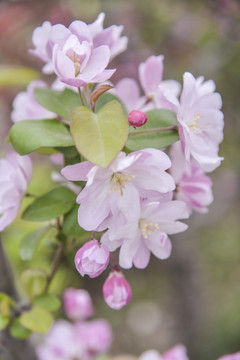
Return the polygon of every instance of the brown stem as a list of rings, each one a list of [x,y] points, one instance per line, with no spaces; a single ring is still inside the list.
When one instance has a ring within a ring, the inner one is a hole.
[[[163,128],[158,128],[146,129],[136,130],[132,132],[129,133],[129,136],[139,135],[140,134],[151,133],[165,131],[169,131],[173,130],[177,131],[178,129],[178,125],[173,125],[175,126],[170,126]]]
[[[64,244],[61,244],[58,249],[56,255],[54,259],[52,268],[49,276],[47,282],[46,286],[45,291],[47,291],[56,272],[60,264],[64,254]]]

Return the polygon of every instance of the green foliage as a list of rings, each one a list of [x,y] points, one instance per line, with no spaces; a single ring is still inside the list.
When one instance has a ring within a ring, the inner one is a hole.
[[[96,112],[97,112],[105,105],[110,102],[114,101],[114,100],[119,102],[121,105],[124,112],[127,117],[128,115],[128,111],[124,103],[116,96],[111,93],[104,93],[98,100],[96,103]]]
[[[31,205],[27,207],[22,216],[23,220],[34,221],[45,221],[53,219],[58,217],[66,213],[74,206],[76,199],[76,194],[66,187],[62,186],[56,188],[52,190],[46,194],[36,199]]]
[[[4,316],[6,315],[7,317],[10,313],[10,309],[11,307],[15,307],[16,304],[14,300],[4,293],[0,293],[0,314]]]
[[[44,291],[46,287],[47,283],[47,274],[42,270],[36,269],[32,269],[28,268],[30,269],[25,269],[21,274],[20,279],[23,287],[29,297],[32,298],[36,297],[42,294]]]
[[[63,92],[56,91],[46,88],[39,88],[34,91],[35,97],[38,103],[50,111],[54,113],[67,120],[70,120],[70,113],[73,108],[79,106],[80,102],[79,95],[76,93],[66,88]]]
[[[123,147],[127,139],[128,131],[128,124],[126,116],[124,114],[120,104],[116,101],[113,101],[103,106],[97,113],[94,113],[89,109],[85,107],[76,107],[71,113],[72,120],[71,125],[71,132],[75,143],[78,150],[85,158],[93,163],[102,167],[107,167]]]
[[[33,299],[33,305],[39,307],[43,308],[50,311],[54,311],[58,310],[61,306],[61,302],[58,297],[51,293],[45,293]]]
[[[32,152],[38,149],[52,147],[59,147],[57,146],[66,147],[73,146],[73,142],[70,134],[66,126],[58,121],[53,119],[47,119],[45,120],[25,120],[17,123],[12,126],[10,132],[10,140],[14,148],[20,155],[24,155]]]
[[[8,315],[4,315],[0,314],[0,331],[5,329],[8,325],[10,321],[10,317]]]
[[[67,236],[80,237],[84,235],[85,233],[87,236],[88,232],[87,232],[79,226],[78,221],[78,211],[79,205],[77,204],[75,204],[73,208],[67,213],[64,216],[62,227],[63,231]]]
[[[32,331],[23,326],[20,322],[18,318],[15,318],[12,322],[9,328],[10,333],[14,338],[19,339],[25,339],[29,337],[32,333]]]
[[[30,330],[38,333],[45,334],[48,332],[51,326],[54,321],[54,319],[51,313],[44,309],[40,307],[33,307],[32,309],[23,313],[19,318],[20,323],[25,327]]]
[[[0,87],[5,86],[24,86],[28,85],[31,81],[38,79],[42,76],[41,75],[40,73],[30,68],[24,67],[17,67],[5,65],[1,65],[0,68]]]
[[[71,146],[73,147],[62,148],[58,148],[56,149],[64,155],[64,166],[75,164],[81,162],[81,157],[75,146]]]
[[[176,130],[162,131],[156,131],[148,133],[140,134],[133,134],[140,130],[160,128],[177,125],[176,116],[174,112],[167,110],[159,109],[147,111],[148,120],[145,125],[135,130],[131,130],[126,146],[129,150],[134,151],[149,147],[154,148],[160,149],[164,147],[168,146],[175,142],[179,139],[178,133]]]
[[[48,229],[48,227],[42,227],[44,228],[40,228],[26,235],[21,239],[20,246],[20,255],[21,259],[25,261],[27,260],[31,260],[31,259],[37,248],[40,242],[46,233]]]

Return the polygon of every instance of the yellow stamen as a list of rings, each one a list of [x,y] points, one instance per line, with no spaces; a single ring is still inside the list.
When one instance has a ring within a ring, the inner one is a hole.
[[[200,115],[196,115],[191,121],[187,123],[188,127],[194,132],[199,133],[197,134],[201,134],[204,129],[205,129],[208,124],[201,124],[199,120],[200,120],[202,116]]]
[[[117,172],[115,173],[113,173],[111,177],[111,181],[109,189],[109,193],[111,193],[114,191],[119,191],[120,195],[123,196],[123,191],[125,188],[125,184],[123,183],[130,182],[134,177],[135,176],[131,175],[125,173]]]
[[[159,229],[159,225],[158,223],[154,223],[144,218],[139,220],[139,227],[144,238],[147,239],[149,235],[153,234],[154,233]]]

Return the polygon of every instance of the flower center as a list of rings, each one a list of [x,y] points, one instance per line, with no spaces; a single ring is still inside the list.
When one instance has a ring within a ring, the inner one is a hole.
[[[194,132],[199,133],[197,134],[201,134],[204,129],[205,128],[207,124],[202,124],[200,123],[201,115],[197,115],[192,119],[194,120],[189,121],[187,124],[190,129]]]
[[[111,193],[114,191],[119,191],[120,195],[123,196],[123,191],[125,188],[125,183],[127,183],[131,181],[134,177],[135,176],[124,173],[118,172],[114,172],[111,177],[111,181],[109,189],[109,193]]]
[[[159,228],[159,227],[158,223],[154,223],[144,218],[139,220],[139,227],[142,234],[145,239],[147,239],[149,235],[150,235],[156,232]]]
[[[74,51],[72,55],[68,54],[68,57],[73,61],[74,65],[75,73],[75,77],[77,77],[79,75],[80,71],[80,59],[76,53]]]

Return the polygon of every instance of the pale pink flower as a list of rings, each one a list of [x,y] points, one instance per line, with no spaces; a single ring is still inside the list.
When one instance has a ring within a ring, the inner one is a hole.
[[[11,224],[19,212],[22,198],[26,190],[32,174],[32,166],[31,161],[29,156],[19,156],[16,152],[12,152],[7,155],[6,159],[0,159],[0,214],[2,215],[0,218],[0,231],[4,230],[9,224]]]
[[[32,42],[35,47],[34,49],[30,49],[29,52],[33,55],[40,58],[42,61],[46,62],[46,64],[43,68],[43,72],[47,74],[53,72],[53,68],[51,58],[52,60],[52,50],[49,43],[49,36],[52,26],[52,25],[49,21],[45,21],[42,25],[37,27],[33,32],[32,38]]]
[[[175,96],[178,96],[180,92],[180,85],[177,81],[171,80],[163,80],[163,62],[164,58],[162,54],[158,56],[151,56],[144,62],[139,65],[139,78],[141,86],[144,92],[144,96],[141,97],[139,85],[134,79],[128,78],[123,79],[118,82],[112,92],[121,99],[129,111],[136,110],[146,111],[158,108],[169,108],[169,103],[163,94],[167,91],[171,93]]]
[[[162,193],[166,193],[174,190],[175,186],[174,180],[165,170],[169,168],[171,164],[169,157],[162,151],[154,149],[146,149],[139,151],[127,155],[121,151],[108,167],[104,168],[95,166],[88,161],[73,165],[68,166],[62,169],[61,173],[69,180],[74,181],[87,181],[86,185],[79,195],[76,202],[80,204],[78,215],[79,225],[88,231],[93,230],[101,231],[107,228],[109,219],[113,215],[117,216],[119,212],[123,214],[125,218],[130,220],[138,218],[140,211],[140,198],[151,197],[159,197]]]
[[[189,360],[185,346],[181,345],[175,345],[175,346],[164,353],[163,354],[162,356],[163,360]]]
[[[93,44],[95,48],[102,45],[107,45],[110,50],[110,61],[116,56],[127,49],[128,39],[126,36],[121,36],[123,29],[123,25],[117,26],[118,25],[113,25],[105,29],[103,28],[103,24],[105,16],[105,13],[100,13],[97,18],[93,23],[88,25],[90,31],[93,39]]]
[[[173,80],[163,80],[163,71],[164,67],[163,62],[164,58],[163,54],[158,56],[151,56],[144,62],[139,65],[139,75],[140,83],[143,89],[148,102],[141,110],[145,111],[156,108],[166,108],[166,102],[163,92],[167,90],[177,96],[180,91],[180,85],[177,81]]]
[[[124,104],[129,112],[133,110],[139,110],[143,107],[147,100],[146,100],[145,96],[141,96],[140,93],[140,89],[138,84],[134,79],[128,78],[124,78],[117,82],[117,83],[114,88],[114,89],[110,91],[117,96]]]
[[[97,240],[91,240],[84,244],[77,252],[75,256],[75,265],[78,271],[82,276],[87,275],[92,278],[99,276],[106,268],[109,262],[109,256],[110,256],[108,248],[104,245],[99,244]]]
[[[215,92],[215,85],[212,80],[206,81],[201,77],[195,79],[191,73],[186,72],[183,77],[183,89],[179,103],[178,99],[171,93],[166,91],[164,93],[165,98],[169,101],[169,108],[175,111],[177,115],[177,119],[179,123],[179,135],[183,150],[187,161],[190,161],[191,157],[201,166],[204,171],[208,172],[212,171],[219,166],[223,158],[218,156],[219,144],[223,138],[223,126],[224,128],[223,114],[220,110],[222,105],[221,95]]]
[[[89,294],[86,290],[80,289],[79,289],[70,288],[66,289],[63,296],[64,302],[64,309],[66,314],[70,319],[75,320],[82,320],[86,319],[94,314],[94,310],[91,298]]]
[[[49,332],[46,336],[44,344],[37,348],[37,353],[39,360],[70,360],[74,359],[79,360],[87,360],[88,358],[84,352],[84,345],[83,340],[76,330],[74,325],[64,320],[59,320],[54,323]]]
[[[37,88],[46,88],[47,86],[42,80],[37,80],[30,83],[26,91],[18,93],[16,97],[14,98],[12,106],[13,106],[13,110],[11,114],[11,118],[14,123],[24,120],[36,120],[54,118],[56,117],[56,114],[52,113],[40,105],[35,98],[34,91]]]
[[[225,355],[217,360],[240,360],[240,352],[237,353]]]
[[[105,302],[113,309],[118,310],[125,306],[130,302],[132,295],[131,287],[121,272],[117,270],[115,270],[110,273],[108,277],[105,281],[103,287],[103,294]]]
[[[182,345],[177,345],[167,351],[161,355],[157,350],[148,350],[146,351],[142,354],[141,355],[138,360],[189,360],[188,356],[187,358],[186,348]]]
[[[172,167],[170,168],[170,172],[174,179],[176,184],[175,197],[179,200],[183,200],[188,206],[190,214],[194,210],[199,212],[204,213],[208,211],[207,206],[211,204],[213,200],[212,187],[212,182],[210,177],[206,176],[201,167],[197,164],[192,162],[188,163],[183,153],[180,141],[172,145],[170,154],[172,162]]]
[[[144,112],[137,110],[133,110],[129,113],[128,120],[129,124],[133,126],[134,127],[140,127],[144,125],[147,121],[147,114]]]
[[[120,247],[119,258],[119,265],[123,268],[131,268],[133,264],[138,268],[144,268],[149,264],[151,252],[158,258],[163,260],[170,256],[172,247],[168,234],[175,234],[183,231],[187,229],[187,225],[177,220],[189,217],[189,212],[185,203],[177,200],[169,202],[168,195],[154,202],[143,201],[140,213],[137,218],[127,221],[121,216],[113,217],[109,220],[109,230],[101,237],[101,242],[107,246],[111,252]]]
[[[104,353],[108,350],[112,342],[113,337],[111,328],[107,321],[100,319],[96,320],[85,322],[77,322],[75,328],[76,332],[81,339],[84,346],[84,351],[86,355],[90,358],[99,354]]]

